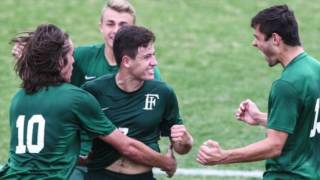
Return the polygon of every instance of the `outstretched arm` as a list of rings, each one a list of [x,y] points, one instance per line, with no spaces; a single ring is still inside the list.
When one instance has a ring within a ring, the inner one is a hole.
[[[177,153],[181,154],[185,154],[187,153],[191,150],[193,142],[193,139],[190,133],[189,133],[184,125],[173,125],[171,128],[171,132],[170,139],[174,149]]]
[[[124,156],[132,160],[148,166],[157,167],[161,168],[162,170],[166,171],[169,177],[173,176],[176,170],[176,161],[172,153],[170,151],[167,155],[163,155],[153,150],[141,142],[126,136],[118,130],[114,130],[111,134],[104,136],[100,136],[100,140],[101,139],[107,143],[110,144],[116,149]]]
[[[267,123],[267,113],[261,112],[255,103],[253,102],[249,99],[246,100],[241,102],[235,114],[235,117],[239,120],[251,125],[260,125],[266,127]]]
[[[272,158],[280,155],[287,138],[288,134],[284,132],[276,131],[277,130],[268,129],[267,134],[267,138],[258,142],[249,145],[241,148],[232,149],[228,150],[223,150],[220,146],[216,141],[208,140],[201,146],[197,156],[197,160],[200,164],[207,165],[225,164],[243,162],[248,162],[262,160]]]

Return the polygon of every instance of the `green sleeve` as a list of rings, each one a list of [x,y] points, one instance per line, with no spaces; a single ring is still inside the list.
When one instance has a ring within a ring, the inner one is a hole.
[[[172,88],[169,88],[169,93],[166,99],[166,104],[164,117],[162,122],[160,126],[161,130],[161,135],[164,136],[169,136],[170,134],[170,129],[173,125],[178,124],[183,124],[183,122],[181,117],[179,111],[178,101],[176,96]]]
[[[73,108],[73,112],[78,118],[80,120],[81,128],[87,132],[89,136],[94,137],[101,135],[108,135],[115,130],[116,127],[115,127],[109,119],[105,116],[101,110],[100,106],[96,99],[90,94],[88,92],[82,91],[82,92],[81,96],[77,98],[77,102],[75,103],[75,107]]]
[[[298,95],[295,89],[292,85],[285,81],[281,80],[278,80],[273,83],[269,98],[268,111],[268,128],[286,132],[291,134],[294,131],[298,117],[299,102]]]

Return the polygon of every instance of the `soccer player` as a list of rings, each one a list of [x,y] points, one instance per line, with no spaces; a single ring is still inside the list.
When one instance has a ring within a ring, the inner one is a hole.
[[[104,43],[82,46],[75,48],[74,56],[75,60],[74,68],[72,76],[72,84],[80,86],[86,82],[106,74],[115,74],[118,70],[113,52],[113,43],[114,37],[116,33],[122,26],[135,24],[135,11],[133,6],[126,0],[109,0],[106,4],[102,9],[101,14],[99,25],[100,30],[104,39]],[[155,79],[160,79],[159,69],[156,68]]]
[[[102,8],[99,25],[100,33],[101,31],[104,41],[104,43],[82,46],[75,48],[74,56],[75,60],[74,67],[71,80],[71,83],[77,86],[80,86],[84,83],[92,80],[103,75],[110,74],[115,74],[119,69],[116,64],[113,52],[113,43],[114,37],[119,28],[126,25],[131,25],[135,24],[135,10],[133,6],[126,0],[109,0],[103,8]],[[76,180],[83,179],[84,175],[86,171],[86,159],[89,152],[90,152],[92,140],[88,138],[88,137],[83,130],[81,133],[81,145],[80,158],[81,160],[71,177],[71,180]],[[160,72],[157,67],[155,70],[155,79],[160,80]]]
[[[0,170],[0,179],[68,179],[78,159],[80,143],[79,132],[80,128],[85,130],[92,137],[96,137],[107,143],[109,143],[123,155],[135,161],[138,161],[146,165],[157,166],[167,171],[171,175],[175,172],[176,164],[172,154],[162,155],[143,144],[122,134],[106,117],[101,110],[99,104],[94,97],[87,92],[79,88],[68,83],[71,78],[73,60],[73,45],[71,40],[66,33],[54,25],[50,24],[44,24],[37,27],[35,31],[27,33],[14,39],[15,42],[21,42],[25,44],[21,55],[19,59],[16,63],[15,69],[22,81],[22,87],[13,98],[10,110],[10,123],[11,137],[8,163]]]
[[[284,69],[279,79],[273,82],[269,96],[268,109],[268,114],[261,112],[251,100],[247,100],[242,102],[236,114],[237,118],[252,125],[264,125],[267,129],[266,138],[257,142],[241,148],[226,150],[222,149],[217,142],[210,140],[206,141],[200,148],[197,159],[199,163],[206,165],[224,164],[240,162],[247,162],[267,159],[266,164],[266,170],[263,175],[263,179],[305,179],[316,180],[320,179],[320,124],[319,120],[320,90],[320,63],[315,59],[304,51],[299,38],[297,22],[293,12],[285,5],[278,5],[263,10],[251,19],[251,25],[254,30],[254,35],[253,46],[258,48],[265,56],[266,60],[270,67],[281,64]]]
[[[173,89],[164,82],[153,80],[154,73],[154,69],[157,64],[154,45],[155,37],[153,33],[146,28],[134,26],[123,26],[117,33],[114,40],[113,49],[116,61],[119,67],[118,73],[111,75],[105,75],[93,81],[88,82],[82,87],[96,97],[102,108],[105,114],[123,133],[144,143],[151,148],[157,151],[160,151],[158,143],[160,136],[169,136],[174,150],[180,154],[186,154],[191,149],[193,140],[192,137],[183,124],[179,111],[177,99]],[[152,166],[147,166],[124,157],[116,150],[98,138],[93,141],[93,147],[89,158],[88,171],[86,179],[124,179],[128,180],[133,179],[153,179]]]

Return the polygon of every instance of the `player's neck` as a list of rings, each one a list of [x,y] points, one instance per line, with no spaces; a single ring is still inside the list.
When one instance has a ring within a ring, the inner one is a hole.
[[[107,61],[109,65],[113,66],[117,65],[115,59],[112,48],[105,46],[104,53]]]
[[[282,53],[281,51],[279,59],[281,59],[281,63],[283,67],[285,67],[296,57],[303,52],[304,52],[304,50],[302,46],[293,46],[295,47],[290,46],[286,46],[282,48]]]
[[[143,80],[139,80],[132,77],[133,76],[127,75],[129,74],[123,71],[125,70],[119,70],[115,77],[116,85],[122,90],[126,92],[132,92],[136,91],[142,87],[144,82]]]

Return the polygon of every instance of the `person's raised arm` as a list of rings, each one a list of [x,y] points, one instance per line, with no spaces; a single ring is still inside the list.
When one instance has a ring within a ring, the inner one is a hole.
[[[201,146],[197,156],[197,161],[201,164],[206,165],[225,164],[243,162],[248,162],[269,159],[280,155],[288,136],[288,134],[284,132],[278,131],[272,129],[268,129],[267,133],[267,137],[263,140],[257,142],[241,148],[232,149],[228,150],[223,150],[220,146],[216,141],[208,140]]]

